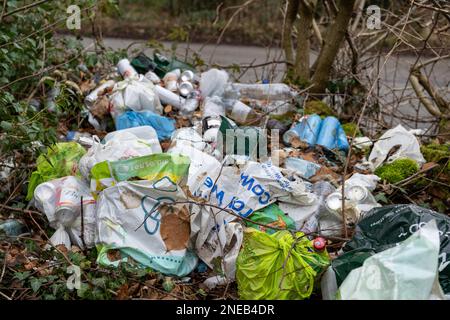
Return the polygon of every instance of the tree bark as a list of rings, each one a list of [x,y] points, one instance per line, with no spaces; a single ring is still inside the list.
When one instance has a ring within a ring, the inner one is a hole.
[[[312,78],[314,86],[311,90],[312,93],[324,93],[328,82],[333,62],[343,41],[349,23],[352,16],[355,0],[340,0],[338,4],[339,11],[334,22],[329,27],[325,37],[324,44],[317,60],[317,67]]]

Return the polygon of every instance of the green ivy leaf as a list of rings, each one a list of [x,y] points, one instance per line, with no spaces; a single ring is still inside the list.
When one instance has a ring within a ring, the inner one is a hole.
[[[33,291],[35,293],[39,290],[43,283],[47,281],[46,280],[45,278],[38,278],[32,277],[30,281],[30,284]]]
[[[11,131],[13,127],[11,123],[6,121],[2,121],[0,124],[0,125],[2,128],[3,129],[6,131]]]

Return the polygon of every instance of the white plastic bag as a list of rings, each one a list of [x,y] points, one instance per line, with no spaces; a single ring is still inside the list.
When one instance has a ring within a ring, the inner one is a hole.
[[[420,166],[426,162],[421,152],[419,143],[416,137],[405,129],[402,125],[398,125],[398,126],[385,132],[375,144],[371,152],[368,160],[373,164],[374,170],[385,162],[389,163],[400,158],[409,158],[415,160]],[[388,155],[393,148],[399,146],[398,150],[387,158]]]
[[[191,218],[191,238],[195,246],[196,252],[201,259],[211,268],[214,268],[214,260],[220,261],[220,268],[228,280],[235,280],[236,260],[243,241],[243,227],[238,222],[234,222],[223,224],[220,219],[224,215],[214,216],[214,211],[211,207],[194,205],[192,209],[193,214]]]
[[[163,273],[171,275],[184,276],[190,273],[195,267],[197,263],[197,257],[189,247],[190,225],[189,211],[187,204],[170,205],[174,202],[188,200],[179,186],[174,184],[170,179],[163,178],[156,181],[124,181],[102,191],[99,198],[97,207],[98,243],[103,245],[99,253],[98,262],[105,265],[115,265],[124,260],[129,256],[141,264]],[[124,258],[117,261],[111,261],[108,256],[108,252],[115,249],[120,250]]]
[[[158,139],[145,140],[139,139],[136,135],[125,130],[120,130],[113,133],[113,138],[108,137],[108,141],[104,144],[97,141],[79,161],[79,169],[82,175],[89,181],[90,175],[90,170],[98,163],[106,160],[111,161],[122,160],[130,158],[153,154],[162,152]],[[150,135],[156,135],[156,132]],[[151,130],[155,131],[152,127]]]
[[[158,96],[155,91],[155,87],[152,82],[141,75],[138,80],[132,77],[127,78],[115,85],[110,99],[111,111],[111,115],[115,118],[129,109],[137,112],[142,111],[151,111],[158,114],[161,114],[163,110],[161,103]]]
[[[422,300],[429,299],[435,285],[434,283],[437,279],[439,250],[440,246],[439,233],[435,220],[432,220],[407,239],[396,246],[376,254],[366,259],[362,267],[352,270],[339,288],[338,297],[343,300]]]
[[[211,97],[215,95],[222,96],[224,92],[224,89],[228,81],[229,77],[228,73],[226,71],[222,70],[215,69],[213,68],[201,74],[200,83],[199,85],[202,97]]]

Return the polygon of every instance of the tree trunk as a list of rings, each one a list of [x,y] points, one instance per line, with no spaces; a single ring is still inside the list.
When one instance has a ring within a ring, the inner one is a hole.
[[[339,50],[340,46],[343,41],[349,23],[352,16],[355,0],[340,0],[338,4],[339,11],[334,22],[329,26],[324,40],[324,44],[317,60],[317,67],[313,76],[312,79],[314,86],[311,90],[312,93],[321,93],[325,92],[326,87],[334,60]]]
[[[283,34],[282,45],[287,63],[287,77],[289,78],[295,73],[293,68],[294,62],[294,54],[292,42],[292,34],[293,26],[298,10],[300,0],[287,0],[287,7],[285,20],[283,30]]]
[[[314,11],[317,1],[300,0],[300,4],[298,9],[300,18],[298,23],[298,27],[297,46],[294,70],[295,79],[294,80],[298,83],[303,84],[306,86],[310,79],[310,38],[312,33],[313,27],[313,23]]]

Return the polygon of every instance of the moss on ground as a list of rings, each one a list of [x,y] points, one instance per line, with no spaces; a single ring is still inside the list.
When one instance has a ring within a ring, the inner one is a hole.
[[[360,130],[357,126],[357,124],[353,123],[346,123],[342,125],[343,130],[344,130],[347,136],[353,137],[353,136],[356,130],[356,137],[361,137],[362,135],[362,134]]]
[[[334,116],[335,115],[332,109],[325,103],[321,101],[317,100],[311,100],[305,103],[305,114],[317,114],[324,117],[330,116]]]
[[[398,159],[389,164],[385,164],[375,170],[375,174],[381,178],[381,179],[386,181],[390,183],[396,183],[401,181],[409,177],[419,171],[419,166],[414,160],[410,159]]]
[[[446,160],[450,159],[450,143],[442,144],[432,143],[430,144],[421,146],[421,151],[423,155],[427,162],[434,162],[438,163],[444,160]],[[449,160],[446,167],[444,170],[446,173],[450,173],[450,162]]]

